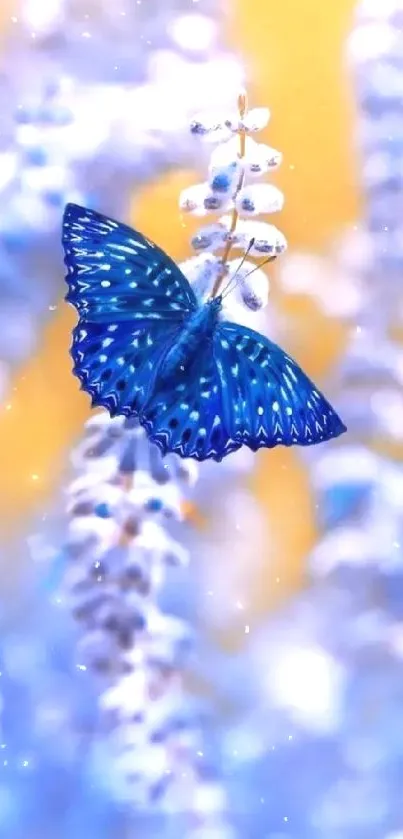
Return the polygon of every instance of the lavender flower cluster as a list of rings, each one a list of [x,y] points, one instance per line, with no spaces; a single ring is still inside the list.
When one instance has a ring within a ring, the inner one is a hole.
[[[368,198],[365,211],[367,227],[371,234],[374,257],[380,270],[393,279],[401,270],[403,255],[403,243],[400,219],[403,188],[403,145],[402,122],[403,107],[402,96],[403,77],[402,58],[403,37],[402,28],[402,9],[398,0],[392,0],[381,6],[371,0],[359,4],[355,31],[349,46],[350,56],[355,68],[355,81],[360,116],[358,129],[363,163],[362,171],[363,183]]]
[[[278,188],[270,184],[257,184],[252,182],[278,167],[282,158],[280,152],[254,140],[250,136],[266,126],[270,115],[267,108],[255,108],[248,112],[246,93],[240,93],[238,100],[238,113],[224,118],[213,114],[203,115],[193,120],[191,127],[192,134],[218,144],[210,156],[208,180],[184,190],[180,197],[180,207],[183,212],[204,216],[209,213],[226,212],[218,221],[201,227],[192,238],[191,244],[197,255],[183,263],[181,267],[201,300],[220,289],[225,278],[225,288],[231,289],[228,304],[224,298],[223,317],[245,320],[245,312],[257,312],[266,306],[268,301],[269,283],[265,272],[247,259],[248,256],[263,256],[270,262],[286,250],[286,238],[274,225],[252,219],[259,215],[277,212],[283,207],[283,195]],[[244,255],[242,259],[229,259],[232,249],[241,250]]]
[[[170,527],[183,519],[183,500],[195,480],[194,465],[172,457],[163,462],[157,450],[148,444],[143,431],[134,421],[109,418],[102,412],[87,423],[84,439],[72,456],[78,475],[69,487],[67,509],[70,517],[65,551],[68,561],[63,600],[80,624],[82,633],[77,650],[77,667],[94,672],[99,680],[99,730],[107,734],[108,785],[110,794],[138,809],[161,808],[169,812],[185,813],[189,826],[188,837],[231,836],[226,821],[226,800],[216,778],[205,765],[198,721],[186,694],[183,682],[183,658],[191,640],[189,628],[181,619],[163,612],[159,604],[159,594],[169,568],[186,564],[189,556],[170,532]],[[98,774],[98,783],[106,784],[102,766]]]

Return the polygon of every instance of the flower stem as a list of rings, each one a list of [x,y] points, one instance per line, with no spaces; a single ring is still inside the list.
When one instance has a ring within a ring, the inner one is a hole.
[[[239,215],[234,205],[231,217],[231,222],[228,234],[228,237],[221,261],[221,269],[217,277],[212,290],[212,297],[216,297],[226,273],[226,264],[233,244],[232,235],[235,231]],[[238,97],[238,109],[240,120],[243,120],[247,111],[247,94],[243,90]],[[245,156],[246,136],[246,132],[241,126],[238,132],[239,142],[239,148],[238,157],[241,161]],[[240,174],[233,196],[234,203],[244,183],[244,171],[242,167]]]

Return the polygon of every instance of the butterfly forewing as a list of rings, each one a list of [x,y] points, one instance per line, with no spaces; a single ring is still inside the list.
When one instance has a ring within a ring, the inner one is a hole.
[[[336,412],[292,358],[279,347],[260,334],[238,324],[223,322],[217,326],[214,338],[214,353],[221,384],[223,420],[231,437],[255,450],[261,447],[272,447],[278,444],[289,446],[295,444],[307,446],[336,437],[346,430]]]
[[[88,320],[107,323],[128,320],[182,322],[197,306],[196,298],[187,280],[173,261],[159,248],[140,233],[96,212],[69,203],[64,213],[62,238],[67,272],[66,280],[69,288],[66,299],[75,306],[81,318]]]

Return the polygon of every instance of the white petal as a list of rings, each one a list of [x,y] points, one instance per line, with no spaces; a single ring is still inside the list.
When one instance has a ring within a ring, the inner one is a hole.
[[[206,250],[215,251],[220,248],[225,246],[226,241],[228,237],[228,227],[219,221],[218,223],[203,226],[194,235],[191,240],[192,247],[199,252]]]
[[[204,183],[201,184],[193,185],[185,189],[180,193],[179,202],[180,209],[185,212],[195,213],[202,208],[204,215],[204,204],[203,206],[204,199],[208,190],[208,184]]]
[[[239,161],[238,155],[239,149],[239,137],[232,137],[227,141],[222,143],[213,150],[210,157],[210,163],[211,167],[216,167],[225,166]],[[253,141],[247,139],[246,144]]]
[[[238,133],[242,132],[249,133],[254,133],[263,129],[267,124],[271,115],[267,108],[257,108],[249,111],[242,120],[238,114],[232,115],[227,118],[224,123],[231,131],[233,133]]]
[[[241,266],[242,259],[233,260],[228,264],[229,270],[228,277],[236,275],[236,284],[233,294],[241,300],[245,306],[253,311],[257,311],[265,307],[268,303],[269,287],[269,281],[267,276],[264,271],[258,268],[252,263],[245,261]]]
[[[241,297],[234,292],[225,297],[220,315],[220,320],[229,321],[251,328],[259,332],[265,333],[266,321],[265,315],[260,311],[253,311],[245,305]]]
[[[178,265],[192,286],[194,291],[200,302],[202,302],[208,297],[212,290],[218,275],[222,269],[221,261],[211,253],[203,253]]]
[[[278,151],[265,144],[258,143],[248,136],[245,141],[245,155],[241,160],[238,156],[239,152],[239,137],[232,137],[230,140],[217,146],[211,154],[211,167],[229,166],[231,163],[240,165],[249,176],[258,177],[277,168],[282,163],[282,154]]]
[[[119,417],[111,418],[106,410],[101,410],[100,412],[96,413],[85,422],[85,429],[92,430],[102,430],[111,428],[118,429],[122,427],[124,423],[124,417]]]
[[[206,140],[214,142],[223,142],[231,136],[231,130],[225,123],[225,119],[214,114],[207,114],[199,114],[193,119],[190,128],[191,133]]]
[[[258,177],[277,168],[282,163],[282,153],[265,144],[257,143],[250,139],[245,151],[244,164],[245,171],[251,176]]]
[[[254,244],[249,252],[251,256],[271,255],[277,256],[283,253],[287,247],[287,242],[285,237],[280,230],[273,225],[264,222],[240,219],[237,224],[236,229],[232,236],[233,248],[240,248],[245,251],[249,246],[252,239],[255,239]],[[221,228],[229,229],[231,222],[231,216],[224,216],[218,221]]]
[[[194,812],[202,818],[213,815],[225,813],[227,804],[226,796],[222,787],[213,781],[209,783],[208,781],[197,786],[195,791],[193,807],[194,807]]]
[[[188,459],[175,458],[174,463],[174,467],[176,471],[177,478],[182,481],[189,486],[192,487],[194,486],[198,477],[198,469],[197,465],[194,460]]]
[[[237,183],[239,181],[242,169],[241,168],[240,161],[238,160],[223,165],[210,167],[209,180],[211,192],[225,195],[232,194]]]
[[[236,208],[240,214],[257,215],[261,213],[270,213],[280,211],[284,203],[284,198],[282,192],[277,188],[270,184],[258,184],[242,188],[235,201]]]
[[[66,505],[66,512],[69,514],[74,514],[74,510],[81,505],[88,507],[91,512],[98,505],[104,504],[109,508],[111,517],[115,514],[116,509],[122,498],[122,491],[120,487],[107,483],[97,481],[86,487],[73,486],[68,489],[72,494],[72,496]]]
[[[180,209],[184,212],[188,212],[197,215],[202,216],[209,212],[228,210],[232,207],[232,202],[225,193],[221,195],[212,191],[208,183],[203,183],[192,186],[182,191],[180,195],[179,203]]]
[[[269,121],[270,117],[270,113],[269,109],[264,107],[251,109],[247,114],[244,120],[245,128],[248,132],[257,132],[265,128]]]

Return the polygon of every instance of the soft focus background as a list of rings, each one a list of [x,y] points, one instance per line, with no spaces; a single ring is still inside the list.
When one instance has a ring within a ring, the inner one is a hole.
[[[400,839],[403,835],[403,582],[401,546],[403,519],[402,269],[403,255],[403,0],[303,0],[50,0],[3,0],[0,11],[0,498],[1,623],[0,662],[0,839],[155,836],[176,839]],[[288,239],[288,250],[270,270],[270,296],[262,327],[282,343],[331,398],[349,428],[343,438],[309,452],[280,450],[230,458],[218,467],[161,463],[135,428],[89,414],[88,402],[72,375],[68,350],[74,314],[65,304],[60,225],[64,204],[70,199],[135,224],[179,261],[191,256],[189,240],[200,224],[179,212],[179,192],[205,177],[208,154],[188,131],[195,113],[232,111],[241,85],[246,84],[251,106],[268,106],[273,116],[260,139],[283,152],[283,164],[272,180],[285,193],[285,207],[276,222]]]

